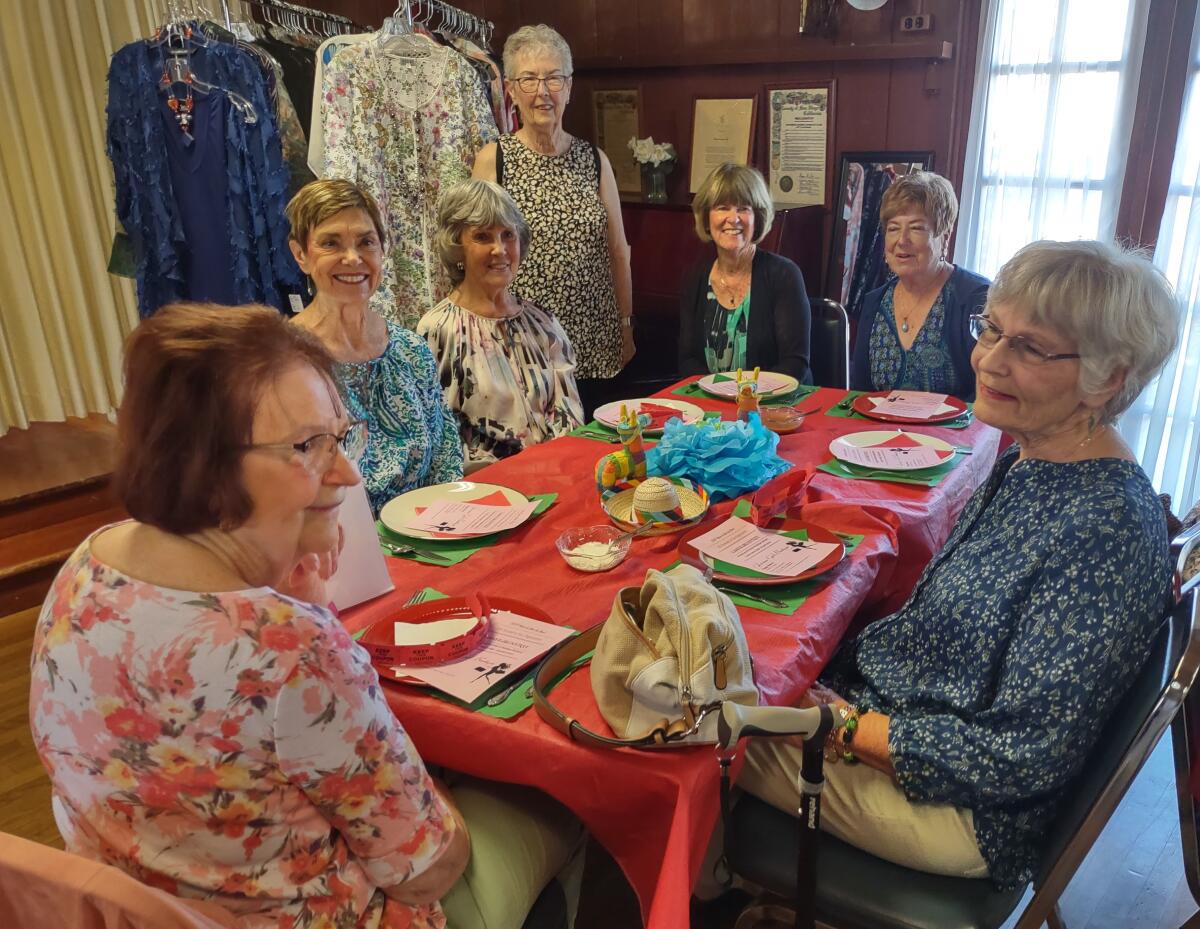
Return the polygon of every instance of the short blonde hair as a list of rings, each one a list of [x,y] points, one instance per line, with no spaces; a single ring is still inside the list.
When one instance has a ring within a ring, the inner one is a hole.
[[[958,200],[952,185],[946,178],[933,172],[920,170],[903,175],[893,182],[881,199],[879,214],[881,227],[893,218],[914,207],[928,217],[932,225],[934,237],[949,233],[953,229],[958,213]]]
[[[479,179],[470,179],[451,188],[440,199],[438,210],[438,225],[432,240],[433,249],[453,284],[457,285],[464,280],[462,234],[468,227],[504,226],[513,230],[518,234],[521,257],[526,253],[531,239],[531,230],[519,208],[505,189],[496,183]]]
[[[505,40],[502,56],[504,76],[510,80],[516,77],[517,59],[527,55],[535,55],[540,52],[550,52],[560,59],[564,75],[571,76],[573,72],[573,62],[571,50],[563,36],[549,25],[539,24],[520,27]]]
[[[1142,252],[1099,241],[1039,241],[1023,247],[998,272],[988,294],[988,305],[1003,304],[1023,314],[1034,324],[1047,326],[1072,342],[1080,356],[1080,389],[1089,393],[1100,391],[1118,369],[1126,371],[1124,384],[1100,412],[1100,424],[1114,423],[1162,368],[1177,344],[1180,315],[1170,283]]]
[[[709,225],[709,213],[715,207],[722,204],[751,207],[755,221],[755,243],[760,242],[770,230],[774,216],[774,207],[765,180],[760,172],[751,167],[729,163],[725,163],[714,169],[704,180],[694,197],[692,207],[695,219],[695,227],[698,237],[705,242],[713,241]]]
[[[346,179],[319,179],[304,185],[287,204],[286,214],[290,224],[289,237],[300,245],[302,249],[307,249],[309,236],[315,228],[341,211],[348,209],[361,209],[368,214],[382,242],[386,242],[386,235],[379,207],[372,195]]]

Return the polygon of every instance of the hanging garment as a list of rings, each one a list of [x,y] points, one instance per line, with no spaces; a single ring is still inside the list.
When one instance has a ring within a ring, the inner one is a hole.
[[[350,179],[372,194],[379,203],[387,230],[387,251],[380,286],[371,304],[384,317],[412,329],[420,318],[449,292],[451,284],[430,246],[437,227],[436,209],[441,192],[469,178],[476,152],[498,135],[488,102],[471,67],[454,51],[429,44],[422,57],[394,56],[372,41],[342,49],[326,67],[323,86],[326,176]]]
[[[321,44],[315,56],[315,67],[314,88],[308,132],[308,151],[307,162],[310,169],[317,177],[326,177],[325,144],[323,114],[325,101],[322,89],[324,85],[324,73],[332,59],[341,49],[373,39],[374,33],[333,36]]]
[[[312,107],[312,99],[314,95],[315,55],[313,50],[299,45],[299,40],[277,30],[272,31],[257,41],[282,67],[283,83],[300,117],[302,129],[306,137],[310,130],[308,122]]]
[[[456,36],[450,39],[451,45],[473,63],[479,71],[492,104],[493,114],[500,132],[506,134],[513,132],[517,127],[515,104],[508,99],[499,65],[491,55],[466,38]]]
[[[107,145],[114,172],[117,217],[130,237],[135,253],[139,314],[145,318],[166,303],[197,298],[190,288],[203,276],[227,279],[229,303],[261,302],[285,309],[288,293],[301,293],[301,277],[287,244],[288,229],[283,211],[289,178],[282,160],[280,138],[262,70],[254,58],[242,49],[218,41],[189,44],[191,73],[214,88],[207,96],[233,91],[251,105],[255,122],[248,123],[240,107],[226,104],[220,124],[224,158],[224,203],[205,203],[206,217],[197,221],[195,190],[188,190],[186,177],[172,167],[172,148],[167,132],[182,132],[178,125],[163,119],[161,111],[166,94],[158,86],[164,70],[163,48],[151,42],[133,42],[114,53],[108,74]],[[222,244],[228,247],[222,268],[205,266]],[[213,164],[208,136],[201,165],[206,172]]]

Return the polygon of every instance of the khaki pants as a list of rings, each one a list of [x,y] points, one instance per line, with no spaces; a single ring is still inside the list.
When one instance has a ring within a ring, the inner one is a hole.
[[[563,806],[545,794],[528,787],[479,780],[449,771],[444,774],[454,801],[467,824],[472,846],[471,858],[462,876],[440,902],[451,929],[519,929],[543,887],[556,878],[563,887],[568,909],[568,926],[574,923],[582,877],[586,834],[578,820]]]
[[[911,803],[890,777],[863,764],[827,763],[824,768],[825,784],[821,796],[820,817],[822,829],[844,841],[878,857],[909,868],[953,877],[984,878],[989,870],[979,850],[971,812],[948,804]],[[800,803],[798,780],[802,749],[784,740],[760,738],[749,741],[745,765],[737,783],[739,788],[792,815],[797,815]]]

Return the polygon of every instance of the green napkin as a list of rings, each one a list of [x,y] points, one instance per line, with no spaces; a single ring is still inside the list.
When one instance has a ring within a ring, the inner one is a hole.
[[[569,436],[595,440],[610,443],[620,443],[620,438],[616,431],[594,420],[568,433]]]
[[[843,478],[903,483],[932,487],[943,481],[956,466],[961,456],[957,454],[945,463],[928,468],[905,471],[895,471],[884,469],[869,469],[833,459],[818,466],[818,469]]]
[[[392,532],[382,522],[376,521],[377,532],[382,540],[413,548],[413,553],[391,555],[437,566],[447,567],[459,564],[478,551],[495,543],[514,530],[468,539],[455,539],[437,540],[415,539]],[[544,494],[529,494],[527,498],[539,500],[532,516],[537,516],[546,511],[557,499],[557,493]]]
[[[511,677],[500,682],[489,692],[484,694],[473,704],[467,704],[449,695],[432,688],[428,690],[431,695],[442,700],[491,717],[505,719],[514,718],[533,704],[532,683],[539,661],[526,669],[515,686]],[[431,587],[425,587],[413,595],[406,605],[446,599],[447,595]],[[594,652],[589,652],[578,660],[551,684],[556,684],[580,665],[590,659]],[[507,697],[493,705],[488,702],[507,691]],[[352,636],[356,641],[366,632],[365,628]]]
[[[852,390],[840,401],[827,411],[824,415],[832,417],[857,419],[865,422],[882,423],[883,421],[872,419],[861,414],[851,408],[850,404],[858,397],[867,392]],[[941,428],[962,429],[967,428],[973,421],[973,405],[968,403],[966,412],[955,419],[947,422],[927,424]],[[880,427],[889,426],[894,426],[898,424],[885,423]]]
[[[809,385],[800,385],[789,394],[764,398],[760,401],[762,405],[792,405],[816,392],[820,387]],[[700,389],[698,380],[674,389],[671,393],[686,397],[723,400],[727,402],[734,402],[733,398],[715,397]],[[716,375],[713,380],[732,380],[733,378],[726,376]]]
[[[822,582],[822,576],[788,584],[764,586],[760,585],[746,586],[744,593],[740,592],[740,587],[734,581],[716,581],[735,604],[781,615],[793,615]],[[745,576],[754,576],[758,573],[743,567],[716,560],[715,567],[723,573]],[[864,540],[864,535],[836,533],[842,541],[848,555]],[[741,499],[730,515],[744,518],[750,517],[751,505],[749,499]],[[808,538],[805,530],[793,530],[783,534],[793,538]],[[778,601],[784,606],[764,603],[754,598],[755,594],[771,600]]]

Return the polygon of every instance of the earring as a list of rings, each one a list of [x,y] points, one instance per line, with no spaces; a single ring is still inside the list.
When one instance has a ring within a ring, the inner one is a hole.
[[[457,262],[455,266],[458,271],[464,271],[465,267],[463,262]]]

